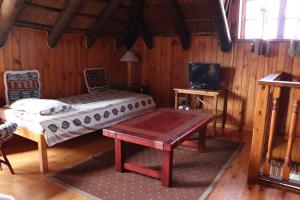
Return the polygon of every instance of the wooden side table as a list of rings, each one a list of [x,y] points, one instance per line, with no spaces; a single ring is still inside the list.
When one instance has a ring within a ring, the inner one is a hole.
[[[218,90],[205,90],[201,89],[183,88],[174,88],[175,94],[175,108],[177,109],[179,105],[178,102],[178,98],[179,94],[183,94],[187,95],[187,103],[190,95],[194,95],[204,97],[213,97],[213,111],[216,117],[215,118],[213,122],[213,135],[217,134],[216,133],[216,128],[217,118],[222,117],[222,128],[224,128],[226,123],[227,107],[228,94],[227,90],[222,90],[224,89]],[[219,112],[218,111],[218,100],[220,96],[224,95],[224,99],[223,110]]]

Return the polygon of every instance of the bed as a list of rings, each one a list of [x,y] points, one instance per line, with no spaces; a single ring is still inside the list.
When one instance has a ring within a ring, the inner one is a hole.
[[[15,122],[19,125],[16,134],[36,142],[38,143],[38,147],[40,167],[40,171],[44,173],[47,172],[48,167],[47,150],[47,146],[51,146],[85,134],[99,130],[106,127],[153,110],[155,107],[155,103],[150,95],[134,93],[120,90],[106,89],[101,91],[58,99],[60,101],[71,105],[70,110],[48,115],[35,114],[8,108],[0,108],[0,116],[2,120]]]

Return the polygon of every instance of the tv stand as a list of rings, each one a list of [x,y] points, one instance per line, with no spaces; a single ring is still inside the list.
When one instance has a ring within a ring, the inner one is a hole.
[[[227,90],[222,89],[216,90],[212,90],[193,88],[174,88],[175,94],[175,108],[177,109],[179,105],[178,102],[178,98],[179,94],[185,94],[186,96],[186,102],[188,103],[189,100],[191,95],[193,95],[197,97],[202,106],[207,108],[210,110],[212,110],[216,117],[215,118],[213,122],[213,135],[217,134],[216,133],[216,128],[217,118],[222,118],[222,123],[221,127],[224,128],[226,123],[227,108],[227,104],[228,94]],[[208,106],[205,101],[198,97],[211,97],[213,98],[213,104],[212,106]],[[218,102],[220,96],[224,96],[223,108],[220,112],[218,109]]]

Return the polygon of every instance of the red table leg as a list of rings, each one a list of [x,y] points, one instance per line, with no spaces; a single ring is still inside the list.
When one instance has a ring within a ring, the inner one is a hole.
[[[163,155],[162,170],[162,178],[161,176],[162,185],[168,187],[171,185],[172,181],[172,173],[173,155],[173,150],[171,151],[163,151]]]
[[[116,171],[121,173],[124,172],[124,159],[122,153],[123,155],[122,148],[122,141],[118,139],[115,139],[115,169]]]
[[[199,131],[198,142],[198,150],[200,153],[204,153],[205,151],[205,147],[206,143],[205,140],[207,127],[205,126],[204,128]]]

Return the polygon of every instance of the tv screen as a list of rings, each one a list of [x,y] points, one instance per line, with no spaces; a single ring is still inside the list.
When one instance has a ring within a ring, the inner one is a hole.
[[[212,89],[217,89],[219,88],[220,78],[220,64],[214,64],[194,63],[189,63],[189,86],[194,88],[209,89],[214,90]]]

